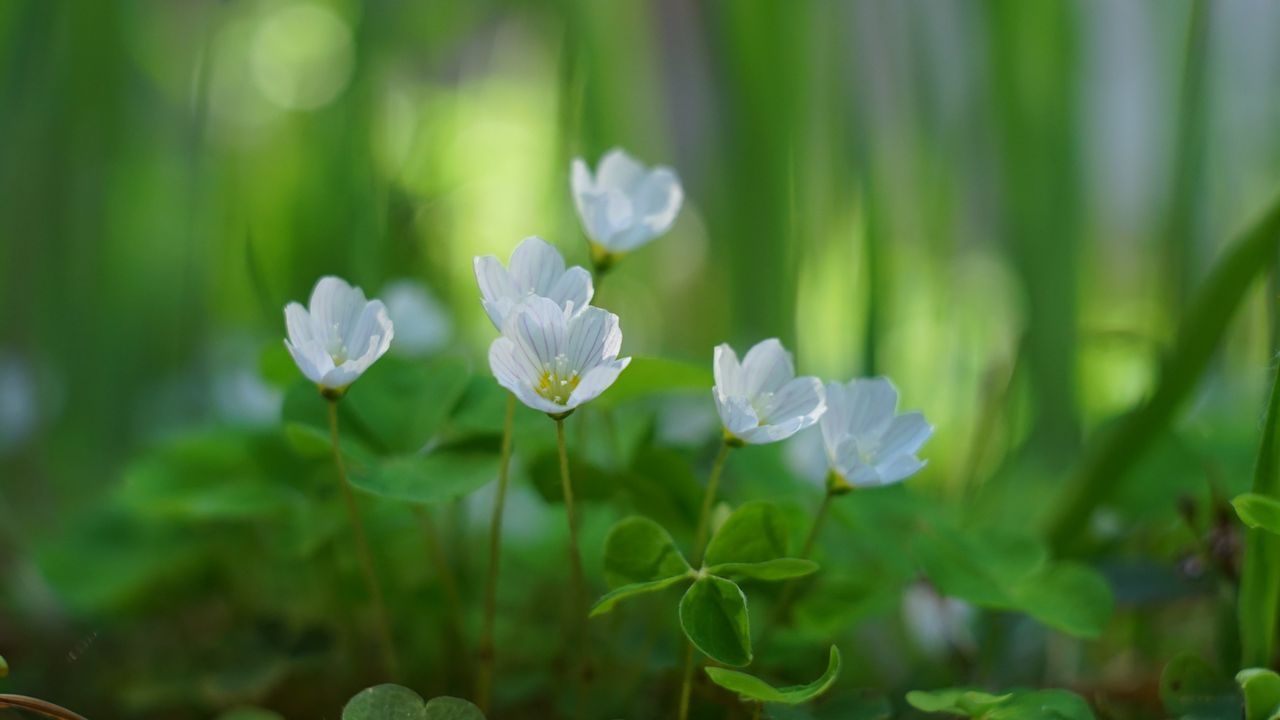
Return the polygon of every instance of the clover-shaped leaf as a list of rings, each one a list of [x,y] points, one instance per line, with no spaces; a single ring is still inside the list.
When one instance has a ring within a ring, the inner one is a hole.
[[[725,665],[744,666],[752,661],[749,621],[745,596],[737,585],[728,580],[710,575],[699,578],[689,589],[680,601],[679,616],[683,631],[692,644],[709,657]]]
[[[633,583],[617,587],[598,599],[591,609],[589,616],[594,617],[610,612],[616,605],[625,599],[639,595],[660,591],[687,579],[684,574],[649,582]]]
[[[1223,675],[1207,661],[1192,653],[1182,653],[1167,663],[1161,675],[1159,686],[1159,693],[1166,713],[1173,717],[1240,717],[1241,711],[1238,692],[1229,678]]]
[[[707,547],[704,562],[711,572],[715,566],[726,564],[760,563],[786,557],[788,553],[788,538],[781,511],[775,505],[765,502],[750,502],[741,506],[730,515],[719,528]]]
[[[737,671],[721,668],[709,667],[705,669],[711,680],[721,687],[737,693],[742,700],[790,705],[800,704],[813,700],[830,688],[837,678],[841,665],[841,657],[837,647],[831,646],[827,669],[817,680],[804,685],[776,688],[754,676]]]
[[[402,686],[391,684],[384,684],[365,689],[352,698],[343,709],[342,720],[484,720],[484,716],[478,708],[470,702],[455,697],[438,697],[426,702],[415,692]]]
[[[604,563],[606,582],[612,587],[653,582],[686,576],[692,571],[688,563],[679,551],[669,533],[654,521],[641,517],[628,517],[615,524],[606,538]]]
[[[1236,676],[1236,681],[1243,693],[1245,709],[1244,720],[1277,720],[1280,716],[1280,675],[1268,669],[1262,668],[1253,668],[1240,671]]]

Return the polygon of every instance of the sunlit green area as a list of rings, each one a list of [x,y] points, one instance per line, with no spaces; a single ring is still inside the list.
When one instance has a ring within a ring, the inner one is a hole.
[[[1277,644],[1280,589],[1280,441],[1280,397],[1271,394],[1280,339],[1280,5],[1257,1],[497,0],[185,0],[180,2],[1,0],[0,29],[0,691],[51,700],[91,718],[336,718],[360,690],[393,680],[422,696],[476,699],[505,400],[487,361],[496,330],[480,304],[472,258],[507,258],[525,236],[545,237],[572,265],[593,266],[570,188],[570,162],[618,148],[679,173],[685,200],[674,228],[597,277],[593,303],[618,315],[631,365],[608,391],[564,420],[589,602],[620,584],[605,550],[614,523],[638,514],[657,523],[695,566],[700,504],[723,437],[712,396],[712,347],[780,338],[802,374],[840,382],[884,374],[935,429],[921,453],[928,466],[903,483],[834,497],[812,548],[813,576],[743,584],[751,624],[748,666],[698,659],[690,718],[921,718],[934,711],[981,718],[1269,718],[1280,704]],[[555,423],[518,406],[502,535],[489,718],[675,718],[687,650],[678,610],[685,584],[633,598],[590,620],[577,644]],[[321,276],[338,275],[388,303],[397,337],[341,402],[342,447],[382,588],[399,668],[388,668],[333,461],[325,404],[284,349],[286,302],[304,302]],[[777,556],[797,557],[824,496],[825,457],[818,429],[729,452],[711,522],[766,500],[781,531]],[[740,687],[772,699],[742,703]]]

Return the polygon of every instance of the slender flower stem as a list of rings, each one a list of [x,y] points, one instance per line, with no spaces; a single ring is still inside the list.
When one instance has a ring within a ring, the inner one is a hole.
[[[496,614],[496,600],[501,554],[501,538],[505,501],[508,484],[514,414],[516,403],[514,394],[508,394],[504,423],[497,492],[494,504],[490,530],[489,562],[485,593],[483,626],[480,647],[480,663],[476,694],[479,708],[486,716],[489,711],[495,658],[494,635],[494,626]]]
[[[396,652],[389,628],[388,617],[381,587],[375,573],[371,554],[362,518],[349,482],[345,465],[340,448],[336,399],[329,399],[328,418],[335,463],[339,477],[339,483],[352,527],[367,589],[373,601],[385,669],[393,680],[399,675]]]
[[[563,418],[555,418],[560,463],[561,483],[569,531],[571,568],[573,587],[574,629],[579,638],[581,671],[577,676],[578,698],[576,714],[579,718],[586,716],[586,680],[589,673],[588,648],[585,620],[586,616],[586,605],[585,584],[574,505],[573,492],[569,468]]]
[[[46,701],[22,695],[6,694],[0,694],[0,708],[14,708],[28,711],[57,720],[87,720],[84,717],[70,710]]]
[[[752,714],[753,720],[760,720],[762,716],[762,711],[763,703],[759,702],[756,702],[752,704],[754,705]]]
[[[772,629],[787,620],[791,606],[795,598],[798,582],[792,581],[786,584],[770,623],[761,634],[760,641],[762,648]],[[828,490],[814,517],[800,555],[800,559],[809,559],[822,525],[828,513],[832,501],[836,494]]]
[[[709,526],[711,510],[714,504],[720,478],[729,453],[733,446],[727,440],[722,443],[711,469],[700,512],[695,538],[693,557],[695,567],[701,564]],[[695,661],[694,646],[686,640],[685,661],[679,701],[679,720],[687,720],[691,695]]]
[[[464,648],[462,629],[464,625],[464,618],[460,593],[456,576],[447,559],[440,537],[440,533],[432,515],[426,508],[419,506],[415,508],[423,524],[424,536],[427,546],[428,553],[444,592],[447,610],[444,626],[444,633],[452,647],[451,651],[461,653]],[[460,667],[465,673],[466,665]]]

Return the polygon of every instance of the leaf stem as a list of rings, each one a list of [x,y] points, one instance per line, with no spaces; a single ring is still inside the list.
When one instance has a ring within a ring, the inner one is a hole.
[[[717,494],[718,486],[729,452],[733,447],[727,439],[721,445],[710,472],[700,511],[692,557],[694,566],[700,566],[707,538],[711,511]],[[695,658],[693,644],[686,639],[686,651],[679,703],[679,720],[687,720],[692,687]]]
[[[479,653],[480,664],[476,692],[479,708],[487,716],[489,710],[495,658],[494,627],[496,612],[496,598],[501,556],[501,539],[505,500],[508,484],[515,405],[516,400],[513,394],[508,393],[504,422],[497,490],[491,519],[489,557],[484,603],[484,618]]]
[[[580,718],[585,717],[587,693],[586,682],[590,672],[585,620],[587,615],[585,583],[580,548],[568,459],[563,417],[555,418],[560,465],[561,483],[569,532],[571,569],[573,588],[574,628],[579,638],[581,671],[577,678],[578,701],[575,715]]]
[[[0,708],[15,708],[28,711],[57,720],[88,720],[82,716],[70,710],[46,701],[22,695],[6,694],[0,694]]]
[[[798,581],[792,580],[786,584],[769,624],[765,626],[760,637],[760,647],[764,646],[769,638],[773,629],[787,620],[789,616],[791,607],[796,597]],[[801,559],[809,559],[822,525],[829,511],[832,500],[838,494],[828,490],[814,517],[800,555]]]
[[[423,506],[415,506],[416,513],[422,522],[428,553],[445,595],[447,611],[444,621],[444,633],[452,647],[450,651],[463,653],[465,643],[462,632],[464,621],[461,597],[456,576],[446,556],[438,528],[430,511]],[[462,665],[458,668],[465,673],[466,666]]]
[[[389,628],[388,617],[381,587],[375,573],[371,554],[362,518],[349,482],[346,468],[340,448],[336,398],[330,398],[328,404],[328,417],[335,464],[339,477],[339,483],[352,528],[367,589],[373,601],[377,627],[386,670],[393,680],[398,677],[398,662],[392,637]]]

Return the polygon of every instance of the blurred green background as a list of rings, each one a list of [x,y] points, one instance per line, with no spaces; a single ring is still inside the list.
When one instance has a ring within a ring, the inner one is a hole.
[[[338,273],[375,296],[400,278],[421,282],[440,302],[436,342],[467,352],[481,372],[492,329],[480,308],[470,265],[474,254],[506,256],[523,236],[541,234],[579,264],[588,258],[568,188],[569,161],[621,146],[646,162],[672,165],[683,179],[687,203],[672,233],[626,259],[605,281],[595,301],[621,315],[625,352],[709,363],[713,344],[779,337],[795,351],[800,371],[838,379],[884,372],[939,429],[925,451],[931,466],[916,482],[941,498],[957,497],[988,480],[1018,485],[991,503],[1041,517],[1094,430],[1152,393],[1159,361],[1200,284],[1232,237],[1264,208],[1280,175],[1280,5],[1266,1],[848,2],[309,0],[62,1],[2,0],[0,7],[0,375],[0,653],[33,655],[30,691],[74,687],[77,657],[95,654],[92,637],[133,633],[68,613],[33,558],[112,492],[129,461],[170,435],[212,423],[272,425],[282,395],[257,372],[262,351],[280,344],[285,302],[306,297],[318,276]],[[1156,446],[1173,448],[1138,470],[1151,478],[1118,516],[1178,536],[1178,494],[1245,489],[1278,328],[1274,282],[1253,284],[1194,394]],[[1110,662],[1159,669],[1141,626],[1122,636]],[[1175,558],[1190,537],[1132,545],[1117,555]]]

